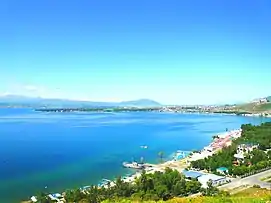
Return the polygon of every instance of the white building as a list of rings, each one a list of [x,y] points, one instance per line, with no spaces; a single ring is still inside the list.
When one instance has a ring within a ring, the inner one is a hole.
[[[267,98],[258,98],[260,99],[256,99],[251,102],[254,103],[258,103],[256,104],[267,103],[268,102]]]
[[[33,195],[30,199],[31,201],[35,203],[36,202],[38,201],[36,197],[34,196]]]
[[[216,186],[221,185],[227,183],[227,179],[225,177],[212,174],[205,174],[207,175],[203,175],[199,177],[198,176],[198,181],[201,183],[203,188],[207,188],[208,186],[208,181],[211,181],[213,186]]]

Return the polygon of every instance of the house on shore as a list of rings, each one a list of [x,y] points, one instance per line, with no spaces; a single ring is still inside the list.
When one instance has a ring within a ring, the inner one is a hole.
[[[197,171],[193,171],[189,170],[190,171],[184,170],[182,172],[185,177],[185,178],[190,179],[197,179],[199,177],[203,175],[205,175],[205,173],[202,173]]]
[[[213,187],[214,186],[215,187],[226,183],[229,181],[226,178],[226,177],[216,175],[212,174],[206,174],[204,175],[203,175],[199,177],[198,176],[198,181],[201,183],[203,188],[207,188],[208,186],[208,182],[211,181]]]
[[[195,179],[199,181],[202,185],[203,188],[207,188],[208,186],[207,182],[211,181],[213,186],[216,186],[224,184],[228,182],[228,179],[225,177],[212,174],[204,173],[196,171],[191,171],[193,170],[187,171],[188,170],[183,170],[182,172],[186,178],[192,180],[190,179]]]

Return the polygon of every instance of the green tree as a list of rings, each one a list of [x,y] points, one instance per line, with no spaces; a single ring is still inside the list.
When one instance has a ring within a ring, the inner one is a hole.
[[[82,193],[80,189],[75,189],[77,190],[70,190],[66,191],[65,198],[68,202],[77,202],[87,197],[86,196],[86,195]]]
[[[251,159],[251,163],[254,164],[255,164],[261,161],[266,161],[268,160],[268,156],[265,152],[261,150],[255,149],[252,153],[253,155]]]
[[[212,182],[210,179],[207,183],[206,194],[208,196],[213,196],[218,194],[219,192],[219,190],[215,187],[214,187]]]
[[[157,192],[158,197],[164,200],[168,200],[170,198],[170,194],[166,186],[164,185],[157,185],[155,188],[156,194]]]
[[[187,181],[186,184],[186,192],[188,195],[191,194],[198,193],[200,191],[201,187],[201,183],[197,181],[193,180],[189,181]]]
[[[47,194],[43,192],[42,192],[37,195],[37,199],[39,203],[50,203],[50,198],[49,200],[48,194]]]

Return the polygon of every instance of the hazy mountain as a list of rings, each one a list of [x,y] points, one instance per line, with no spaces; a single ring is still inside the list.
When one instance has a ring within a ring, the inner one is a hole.
[[[31,107],[38,108],[36,107],[65,108],[69,108],[67,107],[74,108],[90,107],[105,106],[133,106],[144,107],[157,106],[161,106],[161,104],[155,101],[148,99],[143,99],[131,101],[117,102],[100,102],[84,101],[80,101],[61,99],[48,99],[37,97],[29,97],[17,95],[6,95],[4,96],[0,96],[0,106],[12,106]]]
[[[120,102],[119,104],[123,106],[147,106],[145,107],[161,106],[161,104],[153,100],[147,99],[138,99],[140,100],[128,101]]]

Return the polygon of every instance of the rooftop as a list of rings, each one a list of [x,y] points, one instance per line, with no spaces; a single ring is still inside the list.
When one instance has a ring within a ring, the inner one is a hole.
[[[206,174],[204,175],[203,175],[198,178],[200,182],[201,181],[204,182],[208,182],[209,180],[216,181],[217,181],[225,178],[222,176],[220,176],[212,174]]]
[[[203,175],[206,175],[203,173],[195,171],[191,171],[183,170],[182,172],[185,176],[187,178],[197,178]]]
[[[227,171],[229,169],[225,167],[220,167],[216,169],[222,171]]]

